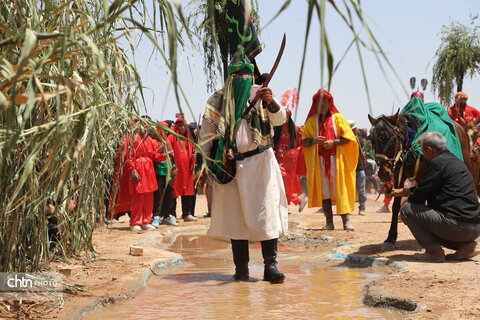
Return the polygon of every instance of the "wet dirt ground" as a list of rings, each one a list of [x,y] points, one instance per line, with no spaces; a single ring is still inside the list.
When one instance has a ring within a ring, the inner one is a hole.
[[[281,246],[280,251],[282,258],[281,270],[287,274],[287,281],[282,284],[271,284],[262,280],[263,272],[263,264],[258,243],[251,243],[250,281],[246,282],[231,282],[230,244],[206,236],[192,234],[166,238],[162,241],[167,245],[167,249],[181,254],[185,259],[184,263],[159,270],[150,280],[147,287],[135,298],[87,315],[84,320],[101,319],[250,319],[401,319],[403,315],[390,310],[367,307],[362,302],[362,290],[366,283],[381,277],[381,267],[366,270],[344,266],[330,267],[320,262],[307,251],[297,251]]]
[[[415,311],[404,313],[403,319],[480,319],[480,306],[478,302],[480,295],[480,255],[469,261],[438,263],[431,263],[417,260],[414,256],[422,251],[406,226],[400,223],[395,251],[381,252],[380,247],[387,235],[391,217],[389,213],[376,213],[377,209],[382,205],[381,198],[375,202],[376,195],[368,195],[366,216],[359,216],[357,211],[352,213],[351,222],[357,228],[353,233],[341,230],[341,217],[334,216],[336,229],[332,231],[320,230],[325,222],[323,214],[317,212],[317,208],[307,208],[299,214],[297,207],[290,205],[289,226],[290,235],[279,240],[285,249],[279,255],[279,263],[287,278],[284,284],[267,287],[281,292],[283,287],[290,286],[289,281],[306,282],[298,288],[307,287],[309,279],[303,277],[314,272],[309,266],[322,266],[333,271],[324,279],[328,282],[336,271],[356,264],[359,274],[357,288],[366,303],[370,305],[395,307]],[[78,257],[72,257],[50,264],[50,270],[57,271],[62,267],[71,268],[72,274],[64,277],[66,287],[62,301],[56,304],[0,302],[0,319],[77,319],[105,306],[122,303],[147,292],[158,281],[168,284],[172,294],[166,296],[166,301],[171,302],[174,310],[180,310],[174,306],[181,302],[188,310],[188,300],[194,298],[187,292],[181,298],[175,295],[175,288],[185,284],[180,281],[153,276],[152,269],[157,273],[165,275],[165,268],[183,261],[182,254],[171,249],[156,245],[160,239],[189,234],[194,236],[205,233],[210,222],[210,218],[201,218],[196,222],[180,222],[178,227],[162,225],[155,231],[134,233],[129,230],[127,217],[123,217],[120,222],[107,227],[99,227],[94,233],[95,254],[88,254]],[[220,253],[211,256],[220,269],[211,271],[224,275],[226,281],[233,273],[233,264],[230,249],[218,248]],[[258,244],[251,244],[252,274],[255,280],[261,279],[261,261]],[[255,293],[260,300],[264,281],[253,281],[228,286]],[[296,269],[289,267],[289,251],[306,253]],[[196,216],[202,217],[206,212],[206,200],[204,196],[197,196]],[[130,245],[140,245],[144,251],[142,256],[130,256],[129,251]],[[196,267],[195,261],[181,264],[189,273],[199,273],[187,270],[192,267]],[[293,296],[286,296],[283,301],[291,301]],[[177,217],[181,211],[180,205],[177,209]],[[208,296],[210,292],[206,289],[204,295]],[[382,275],[379,279],[371,274]],[[148,308],[154,304],[147,301]],[[181,274],[178,270],[171,274]],[[204,283],[197,281],[192,284]]]

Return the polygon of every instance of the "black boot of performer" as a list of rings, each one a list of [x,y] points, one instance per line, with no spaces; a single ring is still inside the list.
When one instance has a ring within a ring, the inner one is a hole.
[[[235,274],[233,279],[237,281],[249,281],[249,269],[248,271],[249,253],[248,240],[235,240],[231,239],[233,258],[235,266]]]
[[[278,270],[277,265],[277,239],[273,239],[269,240],[261,241],[262,253],[264,260],[264,280],[273,283],[280,283],[285,279],[285,275]]]
[[[324,214],[326,218],[326,225],[321,229],[326,230],[334,230],[333,215],[332,204],[331,199],[327,199],[322,201],[322,207],[324,211]]]
[[[349,214],[347,213],[348,214],[341,215],[343,223],[343,226],[344,230],[353,231],[356,229],[350,224],[349,218]]]

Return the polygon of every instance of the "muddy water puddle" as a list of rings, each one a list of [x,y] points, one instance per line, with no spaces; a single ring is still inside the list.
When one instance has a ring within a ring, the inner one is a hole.
[[[159,269],[149,280],[148,285],[137,297],[102,309],[88,315],[83,319],[270,319],[403,319],[402,314],[394,311],[367,307],[362,302],[362,288],[370,281],[381,277],[380,270],[368,268],[334,267],[322,265],[308,252],[292,251],[280,246],[279,261],[279,268],[287,277],[283,284],[271,284],[262,280],[263,274],[263,262],[259,243],[250,243],[250,282],[232,282],[231,278],[234,270],[229,242],[220,241],[204,235],[180,235],[176,237],[163,239],[166,249],[180,253],[184,258],[184,263]]]

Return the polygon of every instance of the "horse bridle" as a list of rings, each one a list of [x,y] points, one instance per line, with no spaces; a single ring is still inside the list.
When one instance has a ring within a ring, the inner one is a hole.
[[[392,158],[388,158],[386,155],[382,154],[376,154],[375,156],[376,158],[380,158],[384,160],[389,164],[392,162],[393,162],[391,168],[395,168],[395,167],[398,162],[402,157],[403,152],[403,148],[401,145],[400,149],[395,157]]]
[[[387,151],[389,146],[393,143],[394,143],[398,142],[400,147],[398,151],[394,157],[390,158],[386,155],[382,153],[376,153],[375,158],[378,158],[383,160],[387,163],[390,168],[394,169],[397,163],[402,159],[403,151],[403,144],[401,140],[397,137],[397,133],[403,136],[399,131],[394,125],[387,121],[385,121],[385,122],[390,129],[393,129],[393,135],[383,147],[384,152]]]
[[[396,134],[400,134],[402,136],[404,135],[399,132],[398,128],[394,126],[394,125],[387,121],[389,127],[393,129],[395,138],[390,138],[388,142],[382,150],[387,150],[389,145],[394,141],[396,142],[398,141],[400,147],[395,157],[390,158],[383,154],[376,154],[374,158],[379,158],[384,160],[389,168],[392,170],[392,175],[398,162],[402,162],[402,166],[399,172],[398,183],[401,181],[403,173],[403,154],[409,150],[404,150],[403,144],[400,139],[397,138]],[[415,180],[418,172],[420,161],[420,156],[416,160],[414,171],[414,175],[408,179]],[[397,188],[399,187],[401,186],[397,186]]]
[[[401,179],[403,174],[403,157],[404,153],[403,142],[403,134],[399,130],[399,128],[395,126],[386,119],[383,123],[389,131],[393,131],[387,142],[383,144],[385,140],[384,138],[376,143],[376,147],[382,144],[383,153],[376,153],[375,156],[376,161],[379,163],[380,168],[387,168],[391,171],[392,179],[394,176],[394,172],[397,165],[400,161],[402,164],[399,174],[398,184]],[[399,146],[398,150],[393,157],[389,157],[385,154],[386,152],[393,143],[395,149],[397,145]],[[399,187],[395,185],[396,184],[394,180],[394,182],[395,189]],[[381,161],[377,160],[381,158]]]

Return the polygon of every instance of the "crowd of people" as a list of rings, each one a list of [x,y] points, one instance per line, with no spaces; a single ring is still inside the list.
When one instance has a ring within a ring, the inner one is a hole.
[[[152,125],[150,117],[144,116],[139,119],[132,118],[134,124],[130,133],[123,136],[118,150],[114,175],[107,214],[108,222],[115,222],[123,215],[128,214],[132,231],[153,230],[161,224],[177,226],[176,210],[178,197],[181,201],[182,220],[189,222],[196,221],[195,210],[196,195],[199,188],[207,197],[209,207],[205,217],[211,217],[212,180],[205,170],[201,170],[203,158],[195,149],[193,142],[198,143],[199,133],[196,122],[188,123],[182,118],[178,118],[174,121],[169,120],[158,122],[158,125]],[[306,206],[308,190],[302,190],[300,183],[303,177],[307,182],[307,168],[303,149],[307,145],[302,138],[302,127],[296,126],[291,116],[291,110],[286,108],[286,120],[283,124],[273,127],[272,146],[281,174],[287,202],[296,206],[301,213]],[[374,151],[368,148],[369,142],[366,129],[358,129],[354,120],[346,122],[352,130],[359,149],[355,173],[355,182],[360,215],[365,215],[366,186],[373,183],[375,192],[381,192],[375,169],[366,171],[369,161],[374,164]],[[331,201],[327,196],[321,205],[313,205],[325,208],[330,222]],[[333,230],[332,224],[327,222],[326,229]],[[158,126],[171,129],[175,134],[170,133]],[[350,225],[347,230],[355,230]]]
[[[204,186],[205,176],[200,173],[202,157],[196,153],[194,143],[198,141],[198,129],[195,123],[188,124],[183,118],[183,114],[174,121],[164,121],[153,124],[151,119],[147,116],[132,119],[134,124],[129,133],[122,137],[117,155],[113,180],[108,203],[107,216],[109,222],[114,222],[121,216],[126,214],[130,215],[130,227],[132,231],[153,230],[161,224],[176,226],[177,222],[176,210],[178,197],[181,199],[182,219],[188,222],[194,222],[198,219],[195,215],[196,189]]]
[[[389,205],[393,197],[408,196],[412,203],[429,202],[428,196],[419,196],[422,185],[410,189],[392,189],[392,182],[380,182],[377,176],[378,168],[368,129],[358,128],[355,120],[346,120],[335,105],[333,94],[322,88],[312,97],[312,105],[303,126],[295,125],[289,108],[276,102],[270,88],[253,83],[249,65],[240,66],[241,76],[233,72],[223,89],[216,92],[208,101],[201,125],[185,122],[183,115],[172,121],[159,122],[156,126],[149,117],[135,118],[131,133],[122,137],[118,153],[110,197],[109,218],[114,219],[123,214],[129,214],[131,231],[152,230],[162,224],[177,226],[176,199],[181,198],[181,219],[187,222],[196,221],[195,208],[197,190],[201,189],[207,195],[208,209],[206,216],[212,218],[208,235],[231,240],[236,280],[248,280],[248,241],[261,241],[265,265],[264,280],[280,283],[285,277],[277,268],[277,239],[287,233],[288,204],[294,204],[301,213],[305,207],[320,207],[325,215],[325,230],[334,230],[333,205],[341,218],[344,230],[355,231],[349,219],[358,201],[358,215],[365,215],[367,193],[384,194],[384,204],[378,212],[390,212]],[[454,239],[440,240],[420,228],[413,212],[424,209],[416,204],[404,206],[403,217],[420,244],[426,246],[429,257],[442,258],[441,243],[459,251],[449,258],[470,257],[475,247],[473,236],[480,234],[476,219],[480,219],[477,197],[471,194],[467,200],[470,210],[466,219],[472,225],[466,240],[464,230]],[[473,121],[476,129],[480,113],[466,104],[467,94],[462,92],[455,96],[455,103],[448,112],[452,120],[462,123]],[[193,143],[201,145],[202,151],[211,158],[207,164],[219,163],[225,168],[233,161],[235,167],[231,179],[220,178],[201,165],[204,158]],[[430,160],[445,152],[439,137],[424,137],[424,152],[434,153]],[[246,91],[240,95],[231,88],[241,88]],[[469,185],[471,178],[465,177],[464,186]],[[253,101],[253,108],[245,108]],[[229,126],[235,130],[224,130]]]

